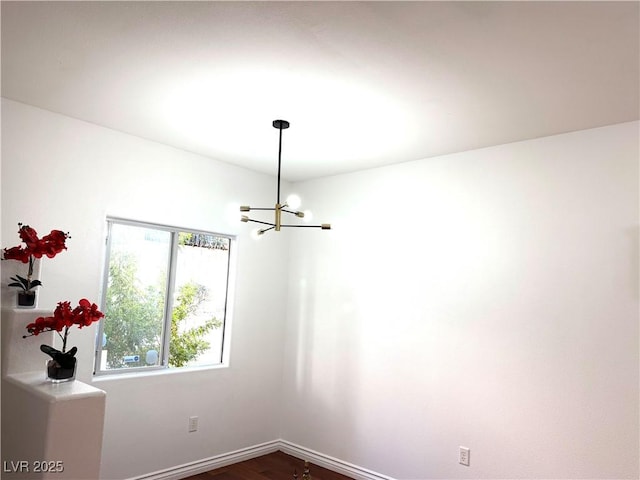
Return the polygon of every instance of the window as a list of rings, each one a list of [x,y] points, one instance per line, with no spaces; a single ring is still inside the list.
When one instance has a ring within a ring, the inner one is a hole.
[[[105,318],[100,324],[97,340],[95,374],[117,373],[165,368],[214,365],[222,363],[228,312],[227,308],[231,259],[234,237],[219,234],[109,218],[107,222],[108,231],[105,275],[102,303]]]

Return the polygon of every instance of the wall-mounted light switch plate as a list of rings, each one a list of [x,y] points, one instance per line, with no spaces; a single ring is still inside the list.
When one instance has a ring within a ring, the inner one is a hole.
[[[189,417],[188,430],[189,432],[193,432],[197,431],[198,427],[198,417],[196,416],[191,416],[192,417]]]

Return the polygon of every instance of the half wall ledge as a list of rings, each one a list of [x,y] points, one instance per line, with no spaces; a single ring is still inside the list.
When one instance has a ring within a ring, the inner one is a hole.
[[[99,478],[106,400],[106,392],[77,380],[56,384],[44,379],[44,371],[4,375],[2,382],[2,478],[8,480],[37,479],[53,479],[62,480]]]

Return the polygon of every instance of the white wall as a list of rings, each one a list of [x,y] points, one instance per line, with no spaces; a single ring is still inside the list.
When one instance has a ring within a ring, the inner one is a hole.
[[[108,394],[101,478],[128,478],[280,438],[397,479],[458,478],[639,478],[638,219],[638,123],[624,124],[301,183],[296,188],[319,221],[334,223],[332,232],[294,231],[252,242],[248,226],[226,221],[230,204],[272,202],[273,178],[3,99],[2,104],[2,246],[17,245],[17,221],[27,222],[44,234],[54,227],[70,231],[69,250],[43,263],[41,308],[53,308],[59,299],[99,298],[103,248],[103,219],[108,214],[240,235],[230,368],[93,382]],[[94,328],[72,332],[72,342],[81,349],[79,379],[90,384]],[[471,447],[471,468],[457,465],[458,445]],[[187,434],[187,417],[200,415],[199,432]],[[286,326],[284,369],[281,349]]]
[[[283,439],[398,479],[463,478],[639,478],[639,473],[638,142],[639,122],[635,122],[478,150],[302,183],[295,186],[320,220],[334,223],[332,232],[295,232],[290,259],[290,284],[285,367]],[[471,467],[456,463],[460,444],[471,448]]]
[[[98,302],[100,295],[104,241],[104,220],[106,214],[238,235],[238,265],[229,368],[135,378],[92,380],[95,327],[71,332],[70,342],[79,348],[79,379],[108,392],[101,478],[108,479],[129,478],[273,440],[279,436],[279,409],[287,268],[286,237],[254,243],[249,234],[251,227],[227,220],[229,207],[243,203],[270,203],[273,199],[274,178],[4,99],[2,103],[2,247],[18,245],[17,222],[29,223],[42,235],[55,228],[71,232],[67,251],[43,262],[40,309],[53,309],[58,301],[88,298]],[[3,277],[25,267],[16,262],[3,262]],[[188,416],[199,415],[199,431],[188,434]],[[3,281],[3,306],[11,303]],[[22,341],[40,342],[36,337]]]

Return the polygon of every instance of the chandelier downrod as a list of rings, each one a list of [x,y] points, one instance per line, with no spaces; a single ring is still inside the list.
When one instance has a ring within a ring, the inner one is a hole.
[[[282,130],[289,128],[290,125],[288,121],[282,120],[274,120],[272,124],[274,128],[279,128],[279,138],[278,161],[277,189],[277,204],[280,204],[280,195],[281,173],[281,163],[282,141]]]

